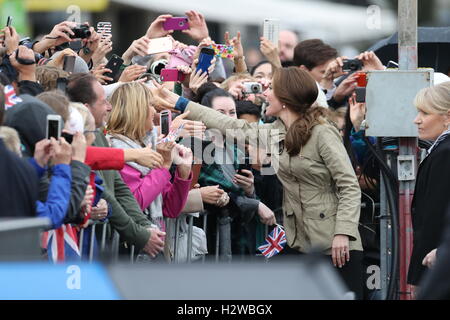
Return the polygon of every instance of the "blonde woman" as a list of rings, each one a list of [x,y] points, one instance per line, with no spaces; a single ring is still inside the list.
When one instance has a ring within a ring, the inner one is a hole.
[[[411,211],[413,230],[413,248],[408,275],[408,283],[413,285],[413,298],[416,294],[416,286],[420,284],[427,267],[431,267],[436,255],[436,249],[440,243],[445,223],[445,213],[448,205],[450,184],[450,82],[445,82],[435,86],[422,89],[416,96],[414,103],[419,113],[414,121],[418,128],[419,138],[435,142],[427,151],[427,156],[419,165]]]
[[[164,231],[163,217],[176,218],[185,206],[192,178],[191,172],[192,156],[191,150],[172,142],[157,144],[157,129],[152,122],[156,111],[153,105],[152,93],[144,84],[132,82],[122,85],[116,89],[111,98],[112,109],[107,126],[108,134],[112,147],[125,149],[130,148],[137,149],[151,147],[156,149],[163,157],[162,167],[151,169],[142,166],[134,162],[128,162],[120,172],[121,176],[135,197],[142,210],[148,210],[153,222]],[[177,166],[173,183],[170,182],[171,178],[170,169],[173,161]]]

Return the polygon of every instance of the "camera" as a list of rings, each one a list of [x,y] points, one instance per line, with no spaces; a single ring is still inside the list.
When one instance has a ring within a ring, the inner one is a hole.
[[[244,89],[243,92],[247,94],[258,94],[262,93],[262,86],[260,83],[256,82],[244,82],[243,85],[244,85]]]
[[[354,71],[361,70],[363,66],[363,64],[361,60],[357,59],[348,59],[343,61],[343,66],[342,68],[344,72]]]
[[[32,41],[30,37],[26,37],[20,40],[18,45],[20,46],[22,45],[26,46],[30,44]]]
[[[82,39],[89,38],[91,35],[91,31],[88,29],[90,29],[88,25],[78,25],[78,26],[72,29],[71,29],[74,34],[75,35],[70,35],[70,38],[75,39]]]
[[[154,75],[158,75],[158,77],[161,73],[161,70],[165,68],[168,63],[169,62],[165,59],[161,59],[153,62],[147,72]]]

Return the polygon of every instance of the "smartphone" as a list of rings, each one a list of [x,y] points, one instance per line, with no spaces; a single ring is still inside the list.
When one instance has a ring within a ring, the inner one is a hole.
[[[153,54],[172,51],[173,47],[173,42],[171,38],[169,37],[163,37],[159,38],[151,39],[147,50],[147,54]]]
[[[7,19],[7,21],[6,26],[9,27],[12,25],[12,20],[13,20],[12,16],[8,16]]]
[[[171,122],[171,112],[168,110],[162,110],[160,114],[160,120],[161,134],[164,134],[162,135],[167,136],[169,133]]]
[[[57,83],[57,89],[63,91],[61,92],[66,93],[67,82],[68,82],[67,78],[57,78],[56,85]]]
[[[244,159],[244,163],[240,163],[238,166],[238,174],[246,176],[243,172],[242,174],[242,170],[251,170],[252,166],[250,162],[250,158],[247,154]]]
[[[56,139],[57,140],[59,139],[61,135],[62,125],[62,117],[59,115],[47,115],[47,119],[46,136],[48,140],[52,137]]]
[[[208,72],[208,68],[211,66],[211,62],[213,59],[215,55],[215,51],[211,48],[202,48],[200,53],[199,60],[198,64],[196,69],[197,71],[201,69],[204,73],[204,71]]]
[[[75,135],[66,132],[62,132],[61,134],[61,138],[62,137],[70,144],[72,144],[73,140],[73,136]]]
[[[70,73],[73,73],[75,65],[76,56],[65,56],[64,59],[63,70]]]
[[[356,95],[356,99],[355,99],[357,103],[365,103],[366,101],[366,88],[364,87],[356,87],[355,91]]]
[[[166,30],[184,30],[189,29],[188,17],[174,17],[172,18],[168,18],[163,24],[163,29]]]
[[[274,45],[278,47],[279,36],[280,26],[280,20],[278,19],[264,19],[263,26],[263,37],[271,41]]]
[[[98,22],[97,25],[97,33],[102,34],[102,39],[104,39],[110,37],[112,34],[112,26],[111,22]]]
[[[234,47],[233,45],[217,44],[212,44],[212,45],[208,47],[212,48],[215,52],[215,55],[218,57],[223,58],[234,59]]]
[[[106,65],[105,68],[109,69],[113,72],[106,72],[104,75],[113,79],[115,80],[111,81],[106,81],[108,85],[109,84],[114,83],[120,72],[120,67],[121,67],[123,63],[123,59],[118,56],[119,55],[113,54]]]
[[[184,81],[186,75],[182,72],[177,70],[178,69],[162,69],[160,75],[160,77],[161,81],[166,82],[172,82],[170,81],[179,82]]]

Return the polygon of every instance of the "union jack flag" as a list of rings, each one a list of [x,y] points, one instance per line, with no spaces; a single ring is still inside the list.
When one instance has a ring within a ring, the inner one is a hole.
[[[285,232],[282,226],[276,224],[276,227],[270,232],[265,240],[265,243],[257,248],[267,259],[277,254],[283,250],[286,243],[286,237]]]
[[[48,259],[53,262],[63,262],[67,260],[81,260],[76,234],[73,228],[68,224],[66,224],[57,229],[44,232],[42,239],[42,247],[47,249]]]
[[[5,101],[5,110],[9,109],[10,108],[16,104],[23,101],[22,100],[22,99],[16,95],[16,93],[13,86],[12,85],[8,85],[4,87]]]

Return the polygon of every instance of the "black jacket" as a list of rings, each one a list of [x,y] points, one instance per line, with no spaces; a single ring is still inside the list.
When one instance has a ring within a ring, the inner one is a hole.
[[[438,247],[442,239],[445,222],[445,215],[450,192],[450,135],[442,141],[420,165],[417,176],[413,201],[411,210],[413,230],[413,247],[408,274],[408,283],[414,285],[418,285],[427,268],[422,265],[423,258],[432,250]]]
[[[450,221],[450,200],[449,203],[446,215],[446,222],[443,237],[444,239],[441,244],[437,249],[436,258],[436,262],[432,269],[424,276],[420,284],[420,290],[417,298],[422,299],[439,300],[443,299],[450,300]]]
[[[16,155],[7,149],[2,139],[0,139],[0,217],[32,217],[36,216],[36,204],[38,193],[38,178],[34,168]]]

